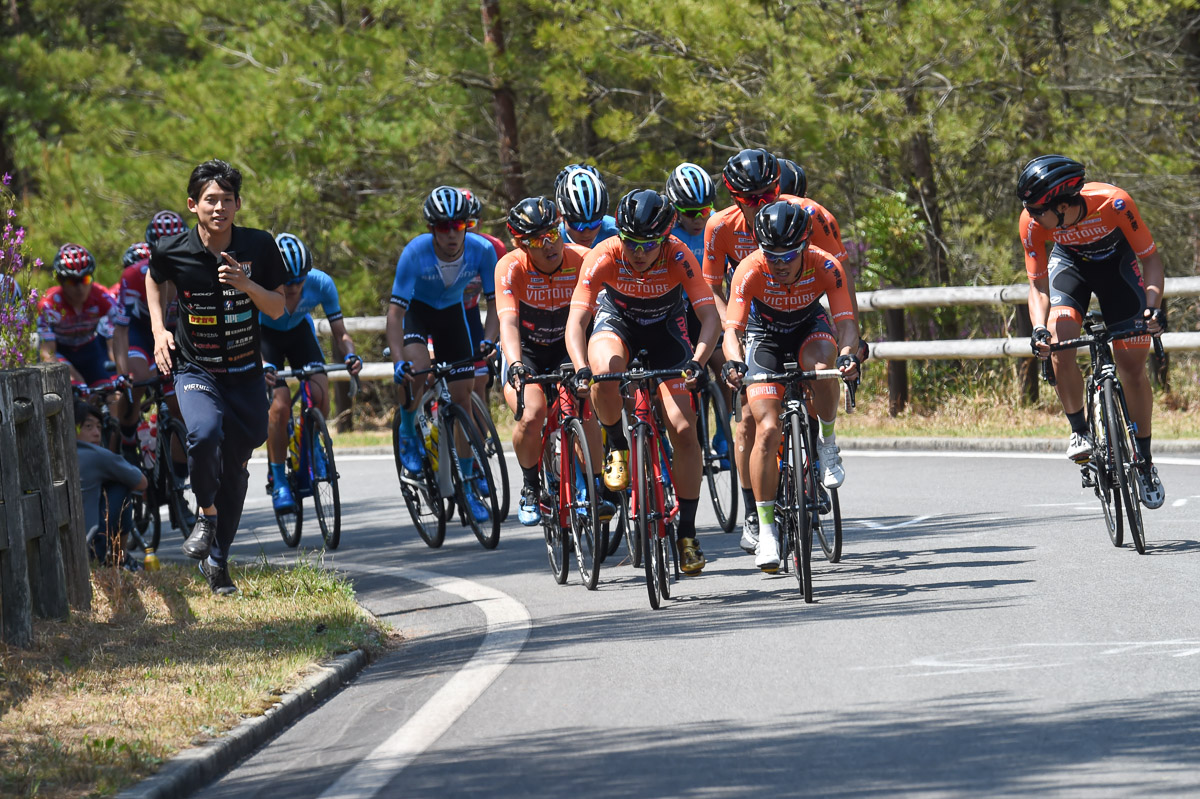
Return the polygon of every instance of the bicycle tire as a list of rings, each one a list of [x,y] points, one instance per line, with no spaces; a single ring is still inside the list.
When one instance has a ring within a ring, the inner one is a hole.
[[[1132,457],[1134,443],[1131,437],[1124,412],[1123,403],[1117,402],[1117,390],[1110,381],[1103,384],[1103,395],[1108,425],[1108,437],[1111,444],[1121,500],[1124,506],[1128,529],[1136,551],[1140,554],[1145,554],[1146,550],[1144,530],[1139,496],[1133,481],[1139,480]]]
[[[739,497],[739,483],[732,455],[733,441],[727,407],[719,387],[710,379],[703,388],[692,395],[696,398],[697,430],[702,456],[702,470],[718,524],[725,533],[732,533],[736,527]],[[722,459],[711,444],[713,432],[719,432],[727,443],[726,466],[721,466]]]
[[[281,512],[275,510],[275,516],[278,528],[284,543],[290,548],[297,548],[301,539],[303,524],[303,504],[300,498],[296,497],[294,510]],[[296,490],[293,483],[293,492]]]
[[[807,433],[798,416],[794,414],[790,421],[790,449],[791,465],[789,486],[791,505],[797,518],[794,528],[796,539],[793,548],[796,578],[806,604],[813,602],[811,556],[816,498],[816,482],[817,476],[813,458],[808,450]]]
[[[818,492],[825,491],[829,497],[830,509],[828,514],[823,514],[831,517],[832,529],[827,531],[824,523],[817,526],[816,530],[821,548],[827,560],[831,563],[836,563],[840,561],[842,546],[842,524],[839,498],[837,489],[828,489],[818,486]]]
[[[559,471],[558,448],[562,432],[560,428],[544,438],[542,455],[539,463],[542,479],[542,490],[548,501],[544,502],[539,498],[542,514],[542,525],[548,560],[552,574],[557,584],[565,584],[569,571],[569,557],[566,551],[566,535],[562,527],[559,503]]]
[[[160,476],[158,481],[168,508],[168,521],[186,538],[191,532],[186,522],[189,516],[194,516],[187,495],[190,485],[187,477],[181,476],[175,471],[172,455],[172,442],[176,442],[181,451],[186,452],[187,431],[183,422],[175,418],[169,418],[164,423],[160,420],[157,466]]]
[[[584,484],[587,489],[584,497],[578,496],[574,474],[570,475],[571,480],[566,483],[568,491],[570,512],[570,524],[577,565],[584,586],[589,590],[596,590],[602,558],[603,536],[598,518],[596,487],[590,476],[591,455],[582,423],[577,419],[570,419],[564,427],[563,445],[569,454],[572,471],[582,470]]]
[[[1093,452],[1088,467],[1091,471],[1095,485],[1093,490],[1100,501],[1110,539],[1115,547],[1122,547],[1124,538],[1124,520],[1119,492],[1114,484],[1115,474],[1113,452],[1107,432],[1107,418],[1100,392],[1089,386],[1088,391],[1091,408],[1089,422],[1093,444]]]
[[[340,543],[340,526],[341,520],[340,493],[332,443],[325,419],[318,408],[313,407],[306,410],[308,436],[307,441],[310,447],[309,467],[312,473],[310,479],[314,509],[326,550],[336,550]],[[319,462],[318,455],[324,459],[325,471],[324,476],[318,476],[314,465]]]
[[[461,518],[472,531],[483,547],[488,550],[495,549],[498,544],[501,524],[498,498],[495,491],[481,491],[478,486],[481,478],[488,487],[495,485],[483,443],[477,430],[467,414],[456,404],[450,403],[442,410],[443,434],[449,436],[448,441],[452,460],[452,477],[455,487],[456,504]],[[462,456],[458,451],[456,430],[460,428],[467,445],[467,451],[471,460],[471,478],[464,478],[461,463]],[[488,519],[476,520],[466,499],[468,492],[472,492],[488,508]]]
[[[501,491],[499,502],[500,522],[506,521],[510,511],[510,485],[505,452],[502,440],[496,428],[489,409],[479,395],[472,392],[472,403],[477,429],[480,433],[485,452],[491,464],[491,470],[493,477],[498,475]],[[478,423],[482,419],[482,426]]]
[[[671,582],[678,577],[678,548],[676,544],[678,525],[678,514],[677,499],[672,481],[663,480],[663,501],[661,513],[663,535],[657,539],[659,550],[658,554],[662,567],[658,572],[659,588],[662,596],[669,599],[671,595]],[[669,462],[668,448],[664,445],[665,439],[660,437],[659,442],[660,446],[659,457],[663,464],[663,476],[667,473],[665,464]],[[676,510],[675,521],[668,523],[666,519],[671,508]]]
[[[427,456],[424,460],[422,472],[419,476],[406,476],[400,456],[399,432],[400,410],[396,409],[392,419],[393,451],[402,495],[414,526],[422,540],[431,548],[439,548],[444,542],[447,517],[436,479]]]
[[[636,460],[631,466],[637,488],[631,501],[635,508],[637,535],[641,545],[643,568],[651,607],[656,610],[660,608],[662,599],[658,574],[664,566],[658,541],[657,524],[652,507],[652,482],[650,478],[650,454],[645,427],[639,426],[635,429],[630,456]]]

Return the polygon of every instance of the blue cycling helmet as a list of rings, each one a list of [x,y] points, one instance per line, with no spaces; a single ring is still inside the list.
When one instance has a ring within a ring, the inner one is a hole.
[[[471,208],[467,197],[462,190],[454,187],[442,185],[434,189],[426,199],[423,206],[423,214],[427,224],[432,225],[454,221],[468,221]]]
[[[666,183],[666,193],[672,204],[680,208],[693,209],[712,205],[715,200],[715,187],[709,173],[694,163],[684,162],[677,166],[671,173]]]
[[[144,239],[151,247],[155,246],[160,238],[173,235],[187,231],[188,227],[182,216],[173,211],[165,210],[157,212],[147,226]]]
[[[276,238],[276,242],[282,256],[287,276],[284,284],[294,284],[304,280],[313,267],[313,260],[311,254],[299,238],[287,232],[279,234]]]
[[[568,223],[582,224],[594,222],[601,219],[608,213],[609,195],[607,188],[598,170],[591,165],[573,164],[564,168],[555,179],[555,202]]]

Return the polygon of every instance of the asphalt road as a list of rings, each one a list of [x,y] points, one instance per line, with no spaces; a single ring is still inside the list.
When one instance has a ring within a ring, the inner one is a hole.
[[[345,513],[341,548],[324,562],[353,575],[362,602],[407,638],[399,650],[368,668],[353,684],[199,795],[207,797],[738,796],[1184,795],[1200,793],[1200,458],[1159,458],[1168,504],[1146,515],[1150,554],[1112,547],[1095,497],[1080,488],[1077,468],[1059,456],[971,453],[886,453],[846,454],[844,557],[836,566],[814,556],[817,604],[804,604],[792,576],[758,574],[733,535],[720,534],[702,501],[701,540],[710,562],[702,576],[686,579],[662,611],[650,610],[641,571],[607,562],[598,591],[586,592],[573,572],[566,587],[552,582],[538,529],[506,524],[498,550],[484,552],[467,529],[451,525],[442,549],[427,549],[408,522],[390,457],[340,459]],[[265,495],[253,489],[235,557],[296,557],[282,546]],[[252,487],[262,485],[262,464],[252,467]],[[320,542],[311,527],[301,547]]]

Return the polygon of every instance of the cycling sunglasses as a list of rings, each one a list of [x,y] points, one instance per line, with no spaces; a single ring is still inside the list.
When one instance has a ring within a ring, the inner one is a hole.
[[[779,195],[779,190],[777,186],[767,190],[755,193],[731,193],[735,200],[748,206],[757,207],[765,205],[777,199]]]
[[[568,226],[573,230],[580,232],[588,231],[597,229],[603,224],[603,219],[599,219],[592,222],[582,223],[567,222]]]
[[[516,237],[517,242],[523,246],[533,249],[540,249],[555,243],[560,240],[560,230],[556,227],[551,228],[540,234],[521,237]]]
[[[89,285],[93,283],[93,278],[91,274],[80,277],[61,276],[57,278],[60,284],[81,285]]]
[[[474,230],[478,227],[479,223],[479,219],[468,219],[466,225],[466,230]]]
[[[690,218],[698,218],[708,217],[713,211],[713,205],[709,204],[698,208],[686,208],[675,206],[676,211],[681,215]]]
[[[441,222],[430,226],[432,230],[440,233],[457,232],[461,232],[468,229],[468,222],[464,220],[452,220],[454,221]]]
[[[762,251],[766,259],[770,263],[792,263],[802,252],[806,248],[802,247],[797,249],[781,252],[769,251],[764,249]]]
[[[626,248],[636,252],[648,252],[662,245],[665,240],[665,236],[649,240],[641,240],[629,237],[621,233],[619,236],[622,243]]]
[[[1033,205],[1024,205],[1025,209],[1032,217],[1040,216],[1051,210],[1051,205],[1045,205],[1037,206]]]

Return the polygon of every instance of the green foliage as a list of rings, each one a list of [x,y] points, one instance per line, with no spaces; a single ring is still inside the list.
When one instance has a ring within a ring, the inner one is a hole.
[[[924,248],[925,222],[902,191],[870,198],[863,204],[853,230],[854,237],[866,245],[865,257],[861,262],[859,273],[861,287],[869,289],[891,287],[913,287],[919,285],[921,276],[913,267],[921,258]]]

